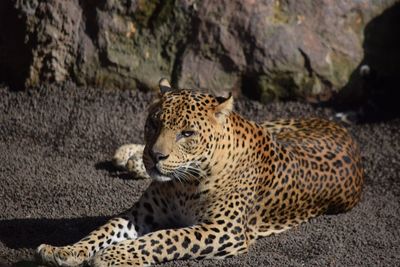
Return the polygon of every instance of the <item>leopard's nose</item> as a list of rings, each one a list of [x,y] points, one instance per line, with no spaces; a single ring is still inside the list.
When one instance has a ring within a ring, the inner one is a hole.
[[[168,155],[166,155],[160,152],[156,151],[152,150],[154,151],[151,151],[151,154],[153,161],[157,163],[158,162],[166,159],[170,156]]]

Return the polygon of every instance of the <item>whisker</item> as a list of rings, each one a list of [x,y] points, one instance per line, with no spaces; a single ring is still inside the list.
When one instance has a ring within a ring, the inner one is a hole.
[[[203,179],[207,177],[206,176],[205,172],[200,168],[200,163],[195,161],[193,162],[189,162],[172,171],[171,172],[170,174],[174,179],[179,180],[180,183],[186,182],[190,182],[191,180],[195,180],[199,182]]]

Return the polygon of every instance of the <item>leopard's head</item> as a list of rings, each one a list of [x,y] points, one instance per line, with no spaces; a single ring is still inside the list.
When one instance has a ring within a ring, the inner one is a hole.
[[[144,150],[143,159],[148,174],[154,179],[162,181],[180,180],[182,182],[198,180],[206,177],[209,173],[213,165],[213,161],[217,160],[214,154],[216,148],[226,134],[226,130],[224,126],[233,107],[233,100],[231,96],[227,98],[218,97],[190,90],[180,90],[172,89],[169,83],[165,78],[160,81],[160,99],[150,107],[145,126],[145,137],[146,145]]]

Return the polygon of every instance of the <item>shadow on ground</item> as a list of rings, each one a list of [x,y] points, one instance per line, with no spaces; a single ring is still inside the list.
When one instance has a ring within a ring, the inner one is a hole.
[[[41,244],[44,243],[60,246],[69,244],[77,241],[84,237],[88,233],[106,222],[110,218],[106,217],[82,217],[84,218],[68,219],[20,219],[0,220],[0,241],[10,248],[14,249],[27,248],[34,249]]]
[[[127,172],[129,171],[119,169],[114,166],[111,161],[101,161],[95,164],[95,169],[98,170],[103,170],[108,171],[109,175],[112,177],[116,177],[122,179],[127,180],[134,179],[132,180],[141,179],[141,178],[136,177],[133,173]]]

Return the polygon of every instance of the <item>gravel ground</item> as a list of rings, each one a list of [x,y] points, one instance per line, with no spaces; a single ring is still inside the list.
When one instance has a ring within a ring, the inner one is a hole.
[[[114,170],[109,161],[114,151],[119,145],[132,142],[142,143],[146,107],[153,97],[150,93],[123,91],[108,91],[67,86],[27,90],[23,92],[13,92],[4,87],[0,87],[0,265],[35,266],[33,259],[34,249],[41,243],[63,245],[76,241],[112,216],[130,207],[148,185],[148,180],[138,180],[128,174]],[[183,261],[167,263],[161,266],[400,266],[400,227],[400,118],[389,121],[350,127],[351,131],[360,144],[366,175],[364,191],[361,203],[348,213],[320,217],[284,233],[258,240],[251,248],[248,254],[224,260]],[[266,106],[240,98],[236,103],[236,110],[248,117],[258,121],[283,117],[318,116],[328,116],[332,111],[296,102],[270,104]]]

